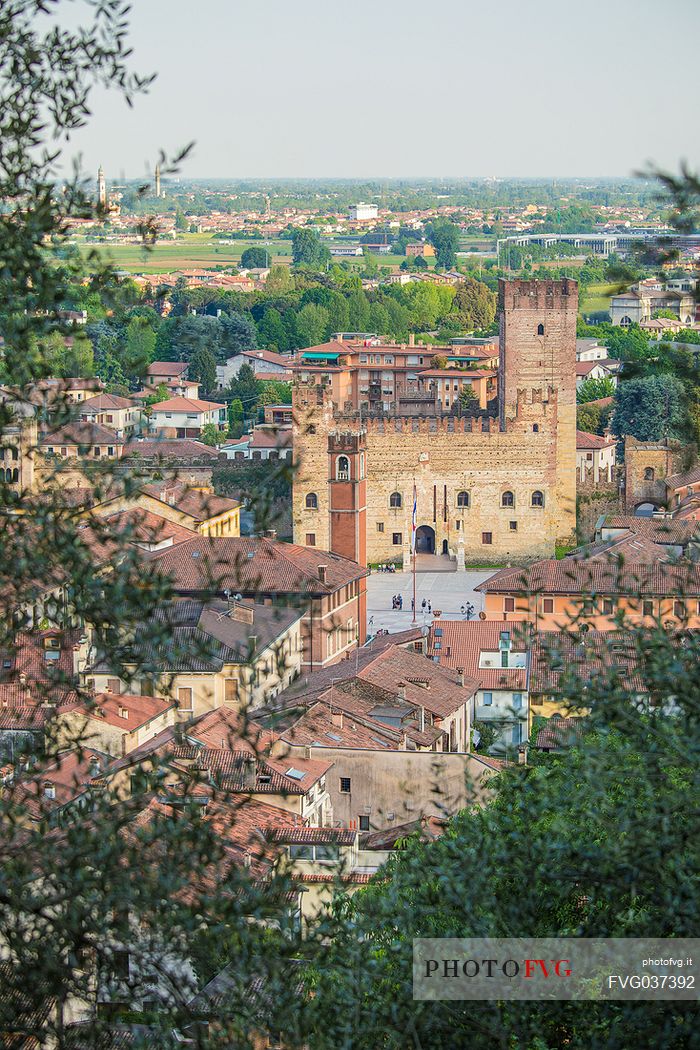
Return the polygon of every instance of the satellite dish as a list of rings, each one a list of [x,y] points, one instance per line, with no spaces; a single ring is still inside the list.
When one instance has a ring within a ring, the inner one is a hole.
[[[234,597],[235,600],[237,601],[241,601],[242,599],[242,594],[240,593],[236,593]]]

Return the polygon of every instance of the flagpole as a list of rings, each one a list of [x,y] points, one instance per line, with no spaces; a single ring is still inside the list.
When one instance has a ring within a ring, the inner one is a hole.
[[[413,614],[412,623],[414,626],[417,622],[416,576],[416,530],[417,508],[417,495],[415,482],[414,480],[413,495],[412,530],[412,564],[413,580]]]

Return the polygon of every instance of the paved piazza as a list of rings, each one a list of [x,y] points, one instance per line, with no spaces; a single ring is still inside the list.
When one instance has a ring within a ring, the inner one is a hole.
[[[491,576],[495,570],[479,570],[462,572],[417,572],[416,577],[416,588],[417,604],[416,623],[420,626],[431,621],[431,615],[422,609],[422,598],[430,600],[433,612],[441,609],[443,616],[453,619],[461,619],[461,606],[469,601],[474,605],[476,617],[482,608],[482,595],[473,591],[476,586]],[[393,632],[409,629],[412,625],[411,599],[412,595],[412,576],[411,572],[381,573],[373,571],[367,581],[368,603],[368,634],[372,635],[381,629]],[[392,597],[395,593],[403,596],[403,610],[392,610]]]

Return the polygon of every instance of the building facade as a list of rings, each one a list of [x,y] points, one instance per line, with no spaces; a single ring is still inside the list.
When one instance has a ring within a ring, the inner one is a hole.
[[[533,559],[553,554],[556,542],[574,535],[576,508],[576,427],[575,366],[578,293],[576,282],[566,279],[558,281],[502,281],[500,285],[500,330],[498,405],[464,418],[447,411],[426,416],[396,414],[367,418],[336,403],[326,387],[301,373],[295,388],[294,451],[299,465],[294,479],[293,516],[295,542],[316,544],[365,564],[410,560],[414,490],[416,497],[417,550],[452,555],[459,566],[471,560]]]

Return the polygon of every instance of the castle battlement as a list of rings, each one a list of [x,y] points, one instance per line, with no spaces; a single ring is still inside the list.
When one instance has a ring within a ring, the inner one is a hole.
[[[578,283],[569,277],[558,280],[500,280],[499,285],[499,311],[534,310],[578,310]]]

